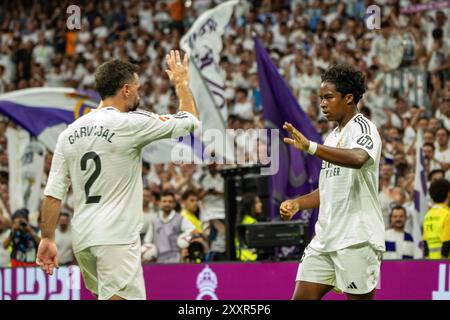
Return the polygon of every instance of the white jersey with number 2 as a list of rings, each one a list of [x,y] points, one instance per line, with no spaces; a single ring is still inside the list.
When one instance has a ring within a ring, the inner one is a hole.
[[[321,252],[333,252],[354,245],[366,242],[379,251],[385,251],[385,229],[380,204],[378,198],[378,176],[381,151],[381,141],[376,125],[359,113],[350,120],[340,132],[335,128],[328,136],[324,145],[332,147],[347,149],[361,148],[369,154],[369,160],[359,169],[346,168],[323,161],[320,174],[319,182],[320,204],[318,220],[315,227],[316,235],[311,242],[310,246],[314,249]]]
[[[141,151],[144,146],[159,139],[183,136],[193,131],[199,124],[198,119],[186,112],[180,112],[174,115],[158,115],[143,111],[123,113],[113,107],[105,107],[94,110],[75,121],[59,136],[53,158],[47,185],[43,194],[59,199],[63,199],[71,183],[74,195],[74,215],[72,221],[73,248],[75,253],[92,246],[103,245],[117,245],[134,243],[139,236],[143,221],[143,213],[142,204],[143,200],[142,167]]]

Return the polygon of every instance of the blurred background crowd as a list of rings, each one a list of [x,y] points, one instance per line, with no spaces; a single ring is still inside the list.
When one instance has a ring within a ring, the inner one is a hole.
[[[404,10],[423,2],[418,0],[376,1],[381,10],[381,30],[368,30],[364,19],[369,2],[361,0],[279,0],[246,1],[237,9],[225,31],[221,63],[225,79],[228,113],[227,126],[231,129],[263,128],[262,109],[252,37],[256,34],[261,40],[298,101],[324,139],[334,127],[321,116],[319,92],[321,72],[334,63],[346,62],[358,67],[366,76],[368,89],[358,108],[378,126],[383,142],[379,195],[389,239],[397,243],[410,242],[414,212],[415,144],[418,130],[423,129],[423,147],[425,170],[429,182],[450,177],[450,27],[449,6],[440,10],[432,9],[409,13]],[[180,39],[199,15],[220,2],[211,0],[126,1],[6,0],[0,6],[0,94],[30,87],[65,87],[93,89],[95,68],[111,58],[126,59],[138,65],[141,84],[141,108],[161,114],[177,112],[178,102],[165,71],[165,54],[172,49],[178,49]],[[217,261],[225,259],[225,227],[224,191],[220,165],[160,164],[143,162],[144,202],[143,255],[145,262]],[[8,177],[8,159],[6,129],[15,124],[4,116],[0,124],[0,196],[2,211],[0,218],[0,266],[32,264],[39,239],[39,214],[22,210],[10,212],[9,204]],[[73,264],[70,241],[70,219],[73,211],[70,193],[62,209],[57,235],[61,264]],[[240,223],[254,223],[267,218],[257,194],[244,195],[238,214]],[[82,17],[81,30],[66,29],[66,8],[74,3],[80,6]],[[414,256],[405,245],[399,245],[384,258],[400,259]],[[237,242],[239,259],[246,261],[258,259],[257,251],[242,247]],[[153,226],[170,222],[176,226],[165,234],[155,233]],[[49,152],[45,160],[44,178],[49,172],[52,156]]]

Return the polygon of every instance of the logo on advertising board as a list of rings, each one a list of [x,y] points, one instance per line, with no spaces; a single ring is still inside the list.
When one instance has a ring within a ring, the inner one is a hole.
[[[0,269],[0,300],[80,300],[80,292],[81,278],[79,266],[71,266],[69,267],[62,267],[56,270],[52,276],[48,276],[39,268],[28,268]]]
[[[218,281],[216,273],[207,265],[202,270],[197,277],[197,282],[196,282],[199,293],[196,298],[196,300],[219,300],[215,292],[218,285]]]
[[[450,265],[449,263],[448,274],[447,271],[447,265],[445,264],[440,264],[439,267],[439,273],[438,290],[432,292],[432,300],[450,300]],[[448,289],[446,291],[446,281]]]

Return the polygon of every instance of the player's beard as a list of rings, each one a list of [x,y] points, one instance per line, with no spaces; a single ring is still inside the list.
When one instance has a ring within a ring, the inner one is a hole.
[[[134,104],[130,109],[130,111],[136,111],[139,106],[140,103],[140,99],[138,98]]]

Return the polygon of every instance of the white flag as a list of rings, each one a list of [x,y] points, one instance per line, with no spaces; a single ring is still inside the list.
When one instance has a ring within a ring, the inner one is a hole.
[[[422,130],[417,131],[416,143],[416,166],[415,170],[414,191],[414,196],[415,218],[413,222],[413,237],[415,244],[415,258],[423,258],[423,255],[421,247],[423,243],[421,228],[423,220],[428,210],[427,197],[426,199],[427,191],[427,178],[425,170],[423,150],[423,145]]]
[[[41,185],[44,167],[45,152],[45,148],[43,144],[39,142],[30,140],[30,134],[24,130],[8,128],[6,134],[8,144],[9,166],[9,184],[10,204],[11,212],[21,208],[27,208],[31,214],[36,213],[38,209],[41,192]]]
[[[220,56],[223,46],[222,37],[225,28],[228,24],[233,12],[234,6],[238,4],[239,0],[231,0],[223,3],[212,9],[206,11],[196,20],[191,28],[183,37],[180,42],[180,47],[189,55],[190,59],[189,75],[190,79],[190,86],[196,101],[202,126],[203,131],[212,130],[219,130],[224,140],[215,148],[216,156],[223,156],[229,161],[234,161],[234,145],[230,137],[226,136],[226,120],[228,115],[225,100],[225,81],[224,74],[220,67]],[[205,135],[203,141],[207,144],[213,141],[205,141]]]

